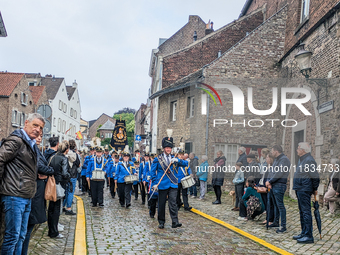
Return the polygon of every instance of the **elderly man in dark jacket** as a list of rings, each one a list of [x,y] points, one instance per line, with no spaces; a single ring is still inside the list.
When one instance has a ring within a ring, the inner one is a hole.
[[[244,147],[240,147],[238,150],[239,157],[237,161],[236,160],[236,164],[237,162],[241,162],[243,165],[243,167],[249,166],[248,165],[246,152],[245,154],[246,150],[246,148]]]
[[[310,144],[306,142],[303,142],[298,145],[297,153],[300,158],[295,173],[294,172],[293,190],[295,190],[298,199],[299,213],[300,211],[301,234],[292,237],[299,243],[314,243],[313,234],[312,218],[311,209],[311,196],[313,193],[316,197],[320,180],[319,178],[319,174],[317,170],[317,163],[311,155],[311,149]]]
[[[275,216],[273,224],[269,225],[269,227],[279,227],[279,221],[281,217],[281,229],[277,229],[276,233],[282,233],[286,231],[286,210],[284,204],[284,194],[286,190],[287,186],[287,179],[289,174],[290,168],[290,160],[283,154],[283,150],[280,145],[276,145],[272,147],[271,153],[275,158],[273,163],[272,170],[268,174],[266,185],[270,190],[274,203],[274,214]]]
[[[24,128],[15,130],[12,134],[3,141],[0,150],[0,188],[1,200],[5,213],[5,233],[2,246],[1,254],[21,254],[24,240],[26,235],[28,220],[31,209],[31,200],[34,196],[36,192],[37,162],[37,153],[34,146],[36,138],[42,133],[45,123],[44,118],[39,114],[30,114],[25,122]]]

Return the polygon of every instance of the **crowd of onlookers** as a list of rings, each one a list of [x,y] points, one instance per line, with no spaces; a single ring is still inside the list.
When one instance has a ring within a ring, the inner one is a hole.
[[[39,147],[45,122],[41,114],[30,114],[26,121],[24,128],[16,130],[8,137],[1,141],[0,152],[0,193],[5,215],[5,231],[1,254],[27,254],[28,246],[31,233],[35,225],[48,221],[48,237],[53,238],[64,238],[59,232],[63,230],[63,226],[58,223],[61,210],[67,215],[75,215],[71,208],[75,190],[78,181],[78,186],[85,192],[86,181],[82,177],[82,164],[85,155],[78,151],[74,140],[60,142],[58,137],[49,138],[49,148],[42,152]],[[263,148],[260,156],[255,152],[246,153],[246,149],[242,146],[238,150],[239,157],[235,165],[235,175],[232,182],[235,186],[235,205],[232,210],[239,213],[239,220],[251,220],[257,217],[267,216],[263,222],[268,228],[276,228],[276,233],[283,233],[287,231],[286,211],[284,200],[291,163],[279,145],[275,145],[271,149]],[[297,153],[299,160],[295,169],[292,187],[296,194],[298,201],[301,225],[301,233],[293,237],[299,243],[314,243],[313,235],[311,207],[311,195],[317,196],[317,191],[320,181],[318,171],[307,171],[317,165],[311,154],[311,147],[308,142],[303,142],[298,145]],[[205,154],[200,159],[192,152],[188,154],[180,154],[180,159],[189,161],[190,173],[196,183],[187,190],[182,189],[182,196],[186,210],[192,210],[188,203],[188,197],[197,198],[199,188],[199,199],[204,200],[206,195],[209,167],[208,158]],[[226,159],[222,151],[218,151],[215,159],[211,182],[216,198],[213,204],[221,204],[222,188],[224,183]],[[339,201],[340,185],[340,171],[330,171],[328,189],[324,197],[325,202],[329,204],[329,217],[335,214],[335,202]],[[50,177],[54,176],[56,186],[60,186],[66,194],[48,202],[47,216],[46,214],[45,186]],[[340,163],[338,159],[332,159],[330,167],[336,170]],[[183,205],[179,190],[177,201],[178,209]],[[115,192],[110,190],[113,198]],[[113,176],[107,176],[112,180]]]

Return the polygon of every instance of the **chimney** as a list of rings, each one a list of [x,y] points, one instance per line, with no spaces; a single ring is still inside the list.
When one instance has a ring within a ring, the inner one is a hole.
[[[75,80],[72,85],[72,88],[77,88],[77,84],[76,80]]]
[[[193,41],[197,41],[197,31],[194,31],[193,40]]]
[[[213,28],[213,21],[212,23],[209,19],[209,22],[206,24],[205,35],[207,35],[213,32],[214,31]]]

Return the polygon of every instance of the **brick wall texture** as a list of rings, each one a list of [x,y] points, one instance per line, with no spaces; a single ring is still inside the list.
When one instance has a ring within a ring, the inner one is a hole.
[[[111,117],[105,114],[102,114],[93,124],[89,129],[89,135],[91,139],[96,136],[97,130],[99,127],[99,125],[102,125],[109,120],[113,123],[115,123],[115,120]]]
[[[218,57],[218,52],[224,53],[243,38],[245,37],[247,32],[249,33],[263,22],[263,16],[262,9],[241,19],[225,26],[211,34],[187,47],[179,51],[164,57],[163,60],[163,69],[162,86],[163,88],[167,87],[178,80],[200,69],[205,65],[210,63]]]

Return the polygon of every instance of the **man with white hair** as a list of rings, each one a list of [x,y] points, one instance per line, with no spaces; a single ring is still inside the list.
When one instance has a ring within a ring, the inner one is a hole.
[[[299,213],[300,211],[301,234],[292,237],[299,243],[314,243],[313,234],[312,218],[311,209],[311,196],[313,193],[316,197],[320,180],[319,178],[319,174],[317,170],[317,164],[311,154],[311,147],[309,143],[305,142],[300,142],[297,151],[298,156],[300,157],[298,165],[294,174],[293,186],[293,190],[295,190],[298,199]]]
[[[45,123],[44,117],[37,113],[29,114],[23,129],[17,129],[5,138],[0,148],[0,189],[1,201],[5,215],[5,232],[1,252],[1,254],[21,254],[23,244],[27,231],[28,221],[31,208],[31,201],[36,192],[37,166],[37,153],[35,143],[35,139],[42,134]]]
[[[237,161],[236,160],[236,164],[237,162],[241,162],[242,163],[244,167],[248,166],[247,156],[245,152],[246,152],[246,148],[244,147],[240,147],[238,150],[239,157]]]

